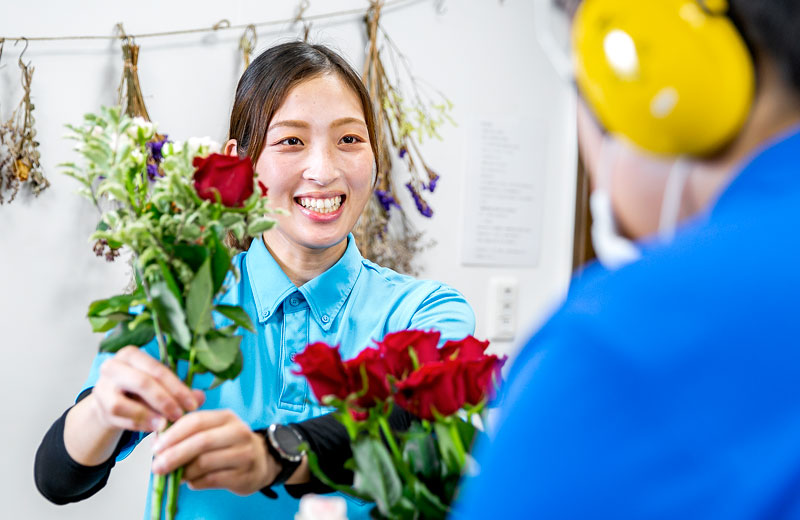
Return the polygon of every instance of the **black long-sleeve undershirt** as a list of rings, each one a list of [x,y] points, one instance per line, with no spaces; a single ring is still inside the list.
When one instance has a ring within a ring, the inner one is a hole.
[[[51,426],[42,440],[36,454],[34,466],[35,483],[41,494],[50,501],[59,505],[81,501],[95,494],[105,486],[118,455],[129,442],[134,432],[126,431],[109,459],[100,465],[88,467],[76,462],[67,452],[64,442],[64,426],[69,408]],[[348,432],[332,415],[328,414],[294,424],[317,456],[320,468],[334,482],[346,485],[352,484],[354,474],[343,466],[352,456]],[[307,493],[327,493],[333,491],[313,475],[309,483],[284,486],[288,493],[297,498]],[[406,431],[415,417],[396,406],[389,417],[389,423],[393,431]],[[87,389],[78,396],[77,403],[90,394],[92,389]]]

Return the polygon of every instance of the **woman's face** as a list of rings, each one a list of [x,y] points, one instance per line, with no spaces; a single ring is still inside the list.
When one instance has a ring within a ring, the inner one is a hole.
[[[259,180],[268,187],[272,207],[284,209],[287,213],[276,217],[278,225],[267,233],[279,233],[288,245],[305,249],[325,249],[340,243],[352,229],[363,210],[371,193],[374,160],[360,97],[336,75],[326,74],[303,82],[292,88],[270,122],[264,146],[255,167]]]

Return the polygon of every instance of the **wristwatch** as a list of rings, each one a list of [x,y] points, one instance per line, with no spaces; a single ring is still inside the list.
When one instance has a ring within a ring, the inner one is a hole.
[[[306,442],[300,432],[295,428],[290,425],[272,424],[266,431],[265,435],[267,448],[270,454],[281,466],[281,470],[272,483],[267,486],[269,488],[276,485],[283,484],[295,471],[302,461],[305,451],[300,449],[300,446]]]

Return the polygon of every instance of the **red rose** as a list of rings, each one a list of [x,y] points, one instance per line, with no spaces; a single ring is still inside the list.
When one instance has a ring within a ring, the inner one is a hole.
[[[387,334],[382,341],[376,343],[383,358],[389,373],[399,380],[403,379],[415,368],[409,353],[409,348],[413,348],[418,362],[423,365],[440,359],[437,347],[441,333],[435,331],[406,330]]]
[[[344,362],[344,370],[348,378],[350,392],[365,393],[357,398],[356,405],[363,408],[373,407],[377,401],[385,401],[392,392],[386,379],[387,373],[384,362],[377,349],[368,348],[364,350],[355,358]]]
[[[249,158],[240,159],[235,156],[212,154],[204,158],[196,156],[193,161],[193,165],[196,169],[194,176],[194,186],[199,196],[204,199],[216,202],[217,192],[223,205],[230,207],[241,207],[246,199],[253,195],[254,185],[254,176],[252,163]]]
[[[478,404],[485,399],[493,399],[495,391],[501,380],[501,369],[507,359],[505,356],[501,359],[494,355],[484,355],[477,359],[462,361],[462,373],[464,378],[465,394],[465,402],[473,406]]]
[[[489,341],[480,341],[472,336],[468,336],[463,339],[458,341],[447,341],[444,346],[440,349],[440,355],[442,360],[454,359],[463,360],[474,360],[482,358],[486,349],[489,345]]]
[[[318,401],[322,403],[324,396],[331,395],[344,399],[349,393],[348,379],[341,360],[338,346],[333,347],[321,342],[308,345],[304,351],[295,356],[295,361],[300,367],[300,371],[292,371],[298,375],[305,375]]]
[[[413,372],[404,380],[397,383],[397,393],[395,397],[397,404],[406,410],[424,419],[434,420],[434,410],[441,416],[451,415],[460,409],[465,403],[465,394],[463,370],[463,363],[459,361],[435,361],[422,366]]]
[[[266,197],[268,193],[268,189],[266,185],[265,185],[259,180],[258,179],[258,184],[259,188],[261,191],[261,195],[262,197]]]

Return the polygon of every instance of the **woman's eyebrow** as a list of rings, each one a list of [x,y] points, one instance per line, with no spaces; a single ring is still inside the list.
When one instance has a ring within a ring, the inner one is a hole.
[[[349,124],[358,124],[366,127],[366,124],[364,120],[359,118],[353,117],[344,117],[346,118],[341,118],[334,121],[331,125],[331,127],[335,127],[342,126]]]
[[[279,121],[270,125],[268,131],[278,127],[303,128],[310,128],[310,124],[304,121],[296,120],[282,120],[284,121]]]

